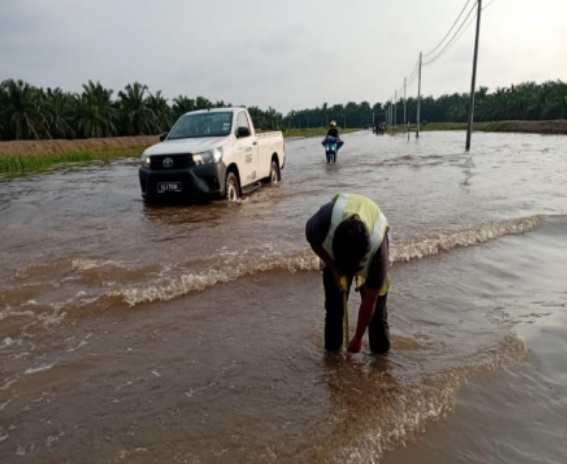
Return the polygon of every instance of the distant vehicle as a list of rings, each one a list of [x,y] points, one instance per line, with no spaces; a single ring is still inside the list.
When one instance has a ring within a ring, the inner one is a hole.
[[[384,135],[384,132],[385,134],[387,128],[385,122],[379,122],[381,123],[377,123],[375,127],[373,132],[376,134],[380,135]]]
[[[337,158],[338,152],[341,147],[345,143],[341,141],[336,137],[332,136],[327,136],[322,143],[325,148],[327,163],[335,163]]]
[[[234,201],[244,194],[255,189],[266,181],[276,184],[281,178],[281,171],[285,165],[285,152],[283,135],[280,131],[257,133],[249,113],[245,108],[220,108],[189,112],[181,116],[169,132],[160,135],[160,142],[146,149],[142,155],[139,176],[142,195],[147,200],[162,198],[182,197],[188,199],[223,199]]]

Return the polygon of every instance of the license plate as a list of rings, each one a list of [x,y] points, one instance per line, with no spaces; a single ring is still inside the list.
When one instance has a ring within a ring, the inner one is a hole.
[[[182,190],[181,182],[162,182],[157,184],[157,189],[158,193],[175,192],[181,192]]]

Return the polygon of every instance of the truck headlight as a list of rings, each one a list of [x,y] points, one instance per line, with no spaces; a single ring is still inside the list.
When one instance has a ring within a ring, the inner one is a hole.
[[[141,158],[141,163],[142,167],[150,167],[151,163],[151,159],[149,155],[142,155]]]
[[[193,160],[196,165],[210,164],[217,163],[222,159],[223,151],[223,147],[217,147],[217,148],[203,152],[195,154],[193,154]]]

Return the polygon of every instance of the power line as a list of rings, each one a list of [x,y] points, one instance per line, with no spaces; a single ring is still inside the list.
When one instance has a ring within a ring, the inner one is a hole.
[[[454,39],[453,44],[460,40],[462,36],[468,29],[474,21],[476,17],[476,15],[471,17],[466,25],[462,30],[460,33],[457,30],[456,34],[460,34]],[[438,59],[437,58],[441,56],[439,54],[438,56],[423,64],[423,66],[430,64],[431,64]],[[496,0],[493,0],[481,9],[484,11],[485,10],[493,4]],[[465,23],[467,20],[467,18],[465,18]],[[466,17],[470,16],[470,11],[468,16]],[[449,44],[448,47],[450,47]],[[474,10],[474,5],[473,8]]]
[[[407,86],[409,87],[415,80],[418,77],[419,73],[419,59],[418,62],[418,68],[416,68],[416,70],[408,79]]]
[[[471,17],[468,23],[464,28],[457,38],[456,38],[455,42],[457,42],[461,37],[468,29],[474,21],[476,17],[476,15],[475,15]],[[483,6],[482,10],[486,9]]]
[[[470,23],[467,24],[468,19],[474,11],[476,6],[476,1],[475,3],[468,13],[467,15],[453,36],[441,51],[434,57],[428,61],[423,63],[423,66],[426,66],[438,60],[441,56],[447,52],[452,45],[460,38],[460,34],[459,34],[465,25],[465,24],[470,25]]]
[[[456,25],[466,9],[471,0],[467,0],[463,8],[455,21],[451,27],[443,38],[436,47],[429,52],[424,54],[423,53],[423,57],[426,57],[432,54],[443,44],[445,40],[450,34]]]
[[[410,75],[407,79],[408,79],[408,85],[409,85],[414,81],[417,76],[419,72],[419,58],[418,60],[418,64],[415,69]]]
[[[413,81],[416,77],[418,73],[419,63],[419,59],[418,59],[413,69],[409,75],[406,79],[407,82],[413,82]],[[399,91],[400,92],[404,89],[404,85],[403,82],[400,88]],[[408,86],[411,84],[407,83],[406,82],[406,86]]]
[[[416,78],[421,75],[421,69],[425,66],[432,64],[443,56],[462,36],[468,29],[478,15],[471,16],[474,11],[478,9],[478,14],[491,6],[497,0],[491,0],[486,6],[482,6],[482,0],[476,0],[456,30],[455,29],[472,0],[467,0],[461,11],[449,30],[435,48],[425,54],[421,54],[417,62],[412,71],[404,81],[399,90],[395,92],[401,96],[402,92],[412,85]],[[432,54],[443,45],[442,50],[437,53],[434,57],[425,62],[421,59]],[[387,103],[389,107],[394,107],[394,101],[390,100]],[[448,41],[446,40],[454,30],[454,33]]]
[[[418,72],[419,62],[419,58],[416,62],[416,63],[413,69],[410,73],[409,75],[411,76]]]

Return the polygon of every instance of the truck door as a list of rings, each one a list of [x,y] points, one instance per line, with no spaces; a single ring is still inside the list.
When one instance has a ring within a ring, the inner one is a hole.
[[[252,135],[252,131],[251,126],[245,111],[242,111],[237,114],[236,121],[236,130],[238,134],[239,128],[247,128],[250,135],[238,137],[236,143],[236,150],[242,186],[258,181],[258,174],[257,170],[258,166],[258,153],[256,139],[255,135]]]

